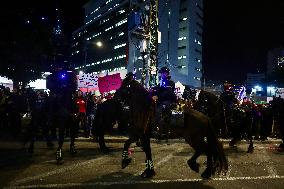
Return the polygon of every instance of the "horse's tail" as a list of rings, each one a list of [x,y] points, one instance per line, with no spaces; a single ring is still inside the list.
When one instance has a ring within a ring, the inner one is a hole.
[[[212,151],[213,159],[213,169],[215,172],[216,170],[218,174],[222,172],[223,172],[225,175],[228,170],[228,161],[225,155],[222,143],[219,141],[215,132],[216,132],[213,128],[210,118],[208,120],[208,133],[207,135],[208,139],[208,143],[209,147]]]

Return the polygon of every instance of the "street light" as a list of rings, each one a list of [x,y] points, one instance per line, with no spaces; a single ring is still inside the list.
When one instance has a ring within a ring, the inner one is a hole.
[[[97,47],[102,47],[103,45],[104,44],[100,41],[97,41],[96,44]]]
[[[88,51],[88,45],[90,44],[99,48],[102,48],[103,47],[103,43],[100,41],[94,42],[96,43],[86,40],[84,48],[84,54],[85,58],[84,56],[85,61],[84,59],[85,67],[87,65],[87,61]]]

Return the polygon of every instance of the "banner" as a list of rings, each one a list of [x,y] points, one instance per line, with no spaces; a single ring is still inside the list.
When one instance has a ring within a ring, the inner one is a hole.
[[[96,75],[92,73],[82,73],[84,74],[79,74],[78,81],[78,88],[93,88],[97,89],[98,87],[98,77],[99,79],[98,75]]]
[[[109,91],[116,90],[121,86],[122,80],[120,76],[120,73],[118,73],[111,75],[107,75],[103,77],[99,77],[98,80],[98,85],[100,93],[111,92]]]

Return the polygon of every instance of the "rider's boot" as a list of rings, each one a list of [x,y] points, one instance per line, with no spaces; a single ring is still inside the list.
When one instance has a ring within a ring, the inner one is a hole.
[[[56,152],[56,158],[57,164],[63,164],[64,163],[62,155],[62,149],[60,148],[58,148]]]
[[[126,151],[124,150],[122,154],[122,169],[126,168],[131,162],[132,159],[129,157],[128,151]]]
[[[153,164],[153,160],[146,160],[146,168],[142,174],[141,175],[142,178],[153,178],[151,177],[155,176],[154,166]]]

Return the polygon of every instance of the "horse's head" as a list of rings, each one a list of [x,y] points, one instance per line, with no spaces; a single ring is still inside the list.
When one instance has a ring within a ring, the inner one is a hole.
[[[128,74],[124,80],[123,80],[121,85],[119,89],[116,92],[114,96],[114,99],[122,102],[125,102],[133,92],[134,89],[133,88],[134,83],[136,82],[131,74]]]

